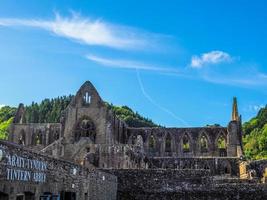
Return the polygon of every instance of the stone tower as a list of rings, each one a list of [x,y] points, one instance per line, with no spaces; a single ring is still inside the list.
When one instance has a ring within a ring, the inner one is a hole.
[[[227,155],[231,157],[239,157],[243,155],[242,144],[242,127],[241,116],[239,116],[238,111],[237,98],[235,97],[233,98],[232,113],[232,118],[228,125],[227,129],[228,133],[227,142]]]
[[[239,120],[238,111],[237,102],[237,98],[235,97],[233,98],[232,113],[232,121],[238,121]]]

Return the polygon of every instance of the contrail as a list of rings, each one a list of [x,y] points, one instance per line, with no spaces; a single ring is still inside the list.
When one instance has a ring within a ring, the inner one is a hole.
[[[176,115],[172,112],[166,108],[162,106],[152,99],[152,97],[146,92],[142,81],[140,75],[139,71],[136,67],[136,73],[138,82],[142,92],[145,97],[149,101],[155,106],[161,110],[172,116],[172,117],[181,122],[186,126],[189,127],[189,124],[184,120]]]

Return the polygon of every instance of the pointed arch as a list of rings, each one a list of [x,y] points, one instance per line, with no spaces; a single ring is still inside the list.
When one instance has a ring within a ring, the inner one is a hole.
[[[206,133],[202,132],[200,135],[198,142],[199,149],[201,153],[204,153],[208,152],[209,143],[208,136],[207,137]]]
[[[20,132],[19,136],[18,141],[19,144],[24,146],[25,144],[26,146],[26,134],[24,130],[22,129]]]
[[[172,148],[171,149],[172,145],[172,139],[170,133],[167,133],[166,137],[165,138],[165,152],[170,153]]]
[[[155,152],[156,148],[156,140],[154,135],[152,134],[151,134],[148,139],[148,142],[149,152]]]
[[[42,131],[40,130],[38,130],[34,132],[32,136],[32,145],[38,145],[43,144],[43,138]]]
[[[220,157],[226,157],[227,155],[227,139],[226,135],[222,132],[220,132],[216,140],[216,148],[218,149],[218,153]]]
[[[188,134],[189,133],[185,133],[182,138],[181,145],[182,143],[182,150],[185,154],[186,153],[191,151],[191,145],[190,138]]]
[[[231,168],[232,170],[230,162],[226,160],[222,162],[219,167],[219,173],[222,174],[231,174],[232,173]]]
[[[143,148],[144,143],[143,138],[140,134],[138,136],[137,134],[136,140],[136,144],[134,144],[140,147]]]
[[[79,141],[81,137],[88,138],[89,138],[94,142],[95,142],[96,132],[96,128],[94,122],[91,120],[92,119],[86,116],[83,116],[76,124],[74,128],[74,134],[75,132],[74,138],[75,136],[75,141]]]

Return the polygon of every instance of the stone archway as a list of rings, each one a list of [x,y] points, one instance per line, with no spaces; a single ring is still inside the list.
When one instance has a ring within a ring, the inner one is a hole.
[[[9,199],[9,195],[5,193],[1,192],[0,193],[0,200],[8,200]]]
[[[92,142],[95,142],[96,136],[96,128],[94,123],[89,117],[85,116],[84,116],[77,122],[74,128],[74,137],[76,142],[80,140],[80,138],[90,138]]]
[[[149,154],[154,155],[156,152],[156,139],[154,135],[152,133],[150,136],[149,134],[148,141],[148,150]]]
[[[215,142],[216,147],[218,156],[223,157],[227,157],[227,137],[222,133],[220,133],[217,138]]]
[[[197,144],[199,152],[202,154],[205,154],[209,152],[210,148],[210,140],[208,136],[205,132],[201,132],[198,138]]]
[[[184,133],[183,137],[182,135],[181,144],[182,152],[184,153],[188,153],[192,151],[192,144],[191,139],[188,133],[186,133],[188,132]]]
[[[22,129],[20,132],[18,140],[18,144],[25,146],[26,144],[26,134],[24,130]]]

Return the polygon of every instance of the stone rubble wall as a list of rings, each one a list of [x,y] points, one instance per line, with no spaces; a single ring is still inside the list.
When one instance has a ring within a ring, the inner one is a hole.
[[[118,200],[141,200],[145,199],[162,200],[175,200],[173,199],[186,200],[259,200],[267,199],[267,185],[258,183],[251,181],[247,181],[236,178],[232,178],[229,176],[220,176],[220,180],[210,174],[209,170],[184,170],[162,169],[132,170],[134,169],[124,170],[114,170],[106,170],[106,172],[114,174],[118,177]]]

